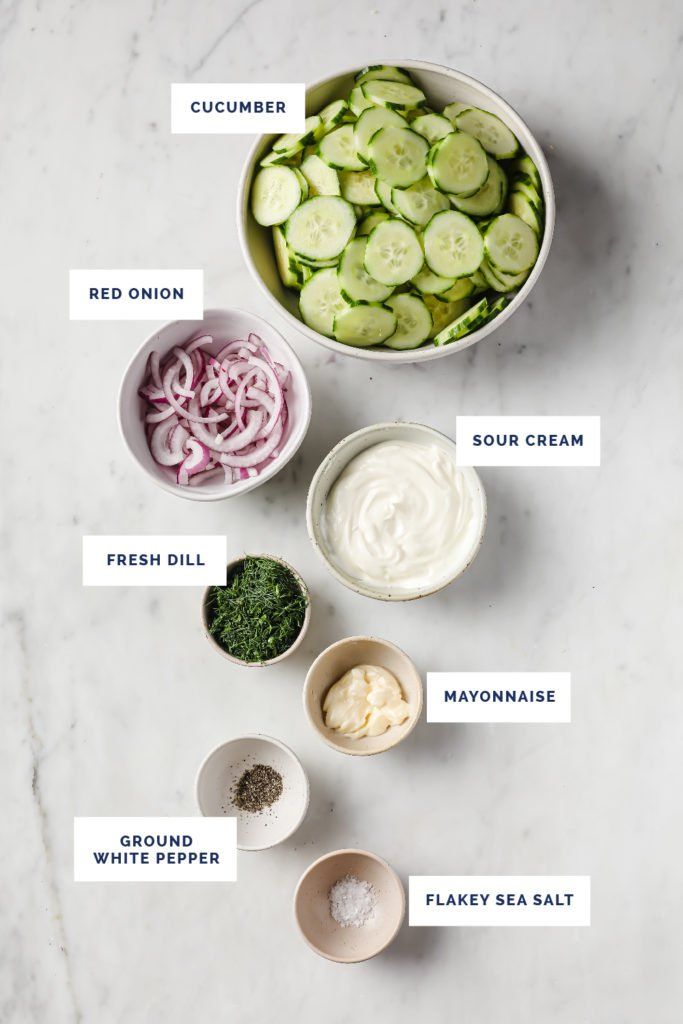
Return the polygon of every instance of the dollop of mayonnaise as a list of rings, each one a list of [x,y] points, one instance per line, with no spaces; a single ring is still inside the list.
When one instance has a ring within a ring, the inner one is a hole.
[[[410,714],[409,706],[403,698],[400,684],[392,673],[382,667],[370,665],[358,665],[346,672],[328,691],[323,706],[326,726],[347,736],[355,738],[380,736],[391,726],[401,724]]]
[[[351,577],[381,588],[413,590],[436,585],[475,553],[485,511],[483,495],[475,471],[456,467],[454,460],[440,446],[404,441],[387,441],[371,446],[350,461],[331,488],[323,514],[323,526],[330,554],[339,567]]]

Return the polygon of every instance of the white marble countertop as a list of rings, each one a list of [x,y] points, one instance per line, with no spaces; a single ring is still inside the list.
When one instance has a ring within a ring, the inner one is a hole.
[[[108,4],[8,0],[0,11],[3,240],[3,408],[13,441],[3,452],[3,741],[0,781],[5,818],[0,899],[3,910],[0,1021],[15,1024],[300,1021],[466,1021],[470,1024],[675,1024],[683,996],[675,939],[680,932],[680,801],[671,784],[679,770],[682,702],[672,641],[680,592],[680,447],[673,431],[680,404],[681,291],[678,276],[681,183],[680,14],[672,3],[424,2],[346,3],[126,0]],[[155,488],[133,465],[116,432],[115,399],[121,372],[148,325],[68,323],[66,274],[69,267],[205,267],[208,305],[244,305],[282,325],[246,273],[235,236],[233,197],[248,137],[169,136],[170,81],[313,80],[332,68],[403,56],[441,61],[484,80],[519,109],[546,148],[557,189],[559,219],[550,259],[530,302],[490,339],[455,358],[394,370],[338,358],[290,332],[314,391],[313,424],[299,456],[276,480],[243,499],[208,506],[179,501]],[[309,547],[303,517],[306,486],[321,457],[345,432],[382,419],[412,417],[451,433],[457,413],[600,413],[603,425],[602,470],[484,470],[491,515],[484,547],[470,573],[443,594],[406,607],[375,604],[337,586]],[[271,852],[240,855],[235,885],[75,885],[72,880],[72,816],[194,813],[193,778],[204,753],[224,738],[248,731],[269,732],[294,746],[311,776],[313,803],[294,839]],[[358,843],[386,857],[406,880],[409,873],[591,874],[594,922],[590,929],[404,929],[388,953],[365,965],[344,969],[313,956],[295,931],[290,900],[300,872],[323,851]],[[323,645],[366,629],[401,643],[423,669],[572,670],[574,722],[568,726],[420,726],[403,747],[375,759],[348,759],[323,746],[302,716],[300,690],[306,667]],[[278,669],[233,670],[209,648],[199,629],[197,590],[81,589],[82,534],[227,532],[232,551],[269,547],[296,565],[312,588],[315,618],[302,651]]]

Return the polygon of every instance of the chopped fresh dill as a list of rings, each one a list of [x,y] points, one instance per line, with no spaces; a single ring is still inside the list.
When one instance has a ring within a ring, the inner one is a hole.
[[[287,567],[271,559],[246,556],[223,586],[210,587],[207,610],[210,633],[228,654],[240,660],[251,663],[263,662],[278,657],[291,647],[300,633],[306,612],[307,600],[297,579]]]

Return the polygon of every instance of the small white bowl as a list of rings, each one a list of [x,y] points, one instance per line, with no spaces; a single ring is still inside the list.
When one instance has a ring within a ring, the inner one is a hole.
[[[249,212],[249,199],[252,179],[260,161],[275,139],[276,135],[263,135],[257,138],[246,159],[238,190],[237,219],[240,242],[245,260],[258,285],[288,323],[310,339],[337,353],[362,359],[396,364],[418,362],[444,357],[474,345],[503,325],[526,300],[538,280],[549,253],[555,221],[554,191],[548,165],[542,150],[529,128],[519,115],[507,102],[485,85],[459,71],[426,61],[377,57],[371,63],[405,67],[428,98],[429,105],[440,111],[446,104],[457,100],[473,104],[494,113],[510,127],[539,170],[545,207],[545,229],[537,261],[528,278],[511,303],[495,318],[457,343],[441,346],[429,344],[414,350],[396,351],[380,348],[358,348],[340,343],[313,330],[303,323],[298,314],[296,293],[284,287],[277,272],[270,230],[259,226]],[[360,69],[356,66],[335,73],[310,85],[306,93],[306,113],[314,114],[332,100],[347,96],[353,85],[354,74]]]
[[[119,427],[126,446],[139,466],[159,486],[170,493],[195,501],[213,501],[236,496],[255,489],[276,475],[292,458],[300,446],[307,432],[311,415],[311,394],[303,368],[293,349],[276,329],[255,314],[236,309],[213,309],[205,311],[203,320],[175,321],[164,324],[146,339],[128,364],[120,386],[118,408]],[[150,353],[157,349],[163,357],[174,347],[196,336],[197,332],[203,332],[216,338],[212,347],[215,354],[229,339],[246,338],[251,331],[259,335],[275,361],[282,363],[291,372],[291,382],[287,392],[288,420],[280,453],[258,476],[230,484],[224,481],[210,481],[195,487],[176,484],[174,468],[162,467],[153,460],[146,437],[144,417],[146,404],[137,393],[143,382]]]
[[[413,590],[404,589],[384,590],[364,582],[346,573],[335,561],[330,552],[323,526],[324,511],[328,495],[335,482],[350,461],[363,451],[381,442],[400,440],[426,445],[438,445],[455,462],[456,446],[451,439],[430,427],[414,423],[395,422],[377,424],[360,429],[341,440],[322,461],[311,482],[308,493],[306,514],[309,537],[315,549],[333,576],[345,586],[364,596],[385,601],[405,601],[417,599],[437,592],[449,585],[469,567],[479,551],[485,531],[487,519],[486,495],[481,480],[474,467],[461,467],[460,471],[467,475],[478,497],[478,530],[470,549],[466,551],[461,561],[447,568],[442,579],[432,586]]]
[[[309,804],[309,782],[303,766],[292,750],[279,740],[261,734],[252,734],[230,740],[215,748],[206,758],[200,767],[196,781],[196,800],[203,816],[235,816],[237,820],[237,848],[246,851],[256,851],[270,848],[284,841],[292,835],[304,820]],[[243,773],[256,764],[266,764],[278,771],[283,778],[283,793],[271,807],[257,813],[241,810],[232,803],[231,790]]]

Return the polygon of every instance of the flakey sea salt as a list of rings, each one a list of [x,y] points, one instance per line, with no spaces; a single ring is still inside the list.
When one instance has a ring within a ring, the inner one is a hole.
[[[348,874],[333,885],[329,892],[329,904],[331,916],[342,927],[361,927],[374,918],[377,902],[377,895],[375,890],[369,882],[360,879],[354,875]]]

